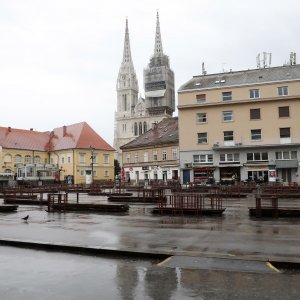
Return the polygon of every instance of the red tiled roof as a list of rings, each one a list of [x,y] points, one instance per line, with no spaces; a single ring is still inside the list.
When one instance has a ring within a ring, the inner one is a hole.
[[[84,149],[92,147],[96,149],[101,150],[113,151],[114,149],[101,137],[85,122],[75,124],[61,127],[57,128],[52,132],[51,145],[51,150],[73,149],[78,148]]]
[[[52,151],[66,149],[74,149],[79,148],[84,149],[92,147],[99,150],[113,151],[114,149],[105,141],[85,122],[75,124],[54,129],[51,133],[47,132],[41,132],[30,130],[17,129],[8,127],[0,127],[0,146],[7,148],[42,151]]]
[[[6,148],[17,149],[21,149],[41,151],[47,151],[49,142],[49,133],[41,132],[30,130],[17,129],[8,127],[0,127],[0,146]]]
[[[134,140],[120,147],[122,149],[129,149],[143,147],[147,147],[156,145],[177,144],[179,143],[178,124],[178,117],[174,117],[172,118],[166,118],[157,124],[156,124],[154,128],[141,135]]]

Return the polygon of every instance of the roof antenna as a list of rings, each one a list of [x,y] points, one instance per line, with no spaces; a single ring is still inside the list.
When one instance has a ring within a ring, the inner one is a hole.
[[[263,54],[263,58],[261,61],[260,56],[260,52],[257,56],[256,59],[257,64],[257,68],[260,69],[262,67],[265,68],[269,68],[271,66],[272,54],[272,53],[265,52],[261,53]],[[261,66],[261,62],[262,62],[262,66]]]
[[[291,52],[290,55],[290,65],[296,65],[296,52]]]

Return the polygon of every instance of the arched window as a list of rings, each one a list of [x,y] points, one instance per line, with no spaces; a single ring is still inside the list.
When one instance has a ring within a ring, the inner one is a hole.
[[[147,124],[145,120],[143,126],[144,124],[144,134],[147,130]]]
[[[15,163],[22,163],[22,159],[21,155],[17,154],[16,156],[15,154]]]
[[[143,134],[142,133],[142,128],[143,130],[142,125],[142,123],[140,121],[139,126],[139,135]]]
[[[10,154],[6,154],[4,158],[4,162],[7,163],[11,163],[12,159],[11,155]]]
[[[137,136],[138,134],[138,129],[136,121],[134,124],[134,135]]]
[[[30,155],[26,155],[25,158],[25,164],[31,164],[32,163],[32,159]]]

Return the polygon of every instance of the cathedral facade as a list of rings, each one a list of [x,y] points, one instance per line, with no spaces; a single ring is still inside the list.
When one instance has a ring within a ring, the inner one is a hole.
[[[144,78],[145,98],[139,97],[139,89],[138,82],[131,55],[130,43],[128,25],[128,21],[126,20],[125,36],[124,43],[123,58],[119,72],[117,82],[117,108],[115,114],[114,147],[116,150],[116,158],[122,166],[122,155],[120,147],[128,143],[147,131],[155,124],[168,117],[172,117],[175,107],[174,74],[169,65],[169,58],[163,52],[160,29],[159,16],[157,12],[154,52],[147,67],[144,71]]]

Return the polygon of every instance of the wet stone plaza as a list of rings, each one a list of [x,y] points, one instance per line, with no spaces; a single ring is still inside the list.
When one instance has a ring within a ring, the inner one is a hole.
[[[18,211],[10,213],[0,213],[0,289],[1,299],[9,300],[20,299],[202,299],[300,299],[300,273],[298,267],[300,260],[300,218],[260,218],[250,217],[248,208],[254,205],[254,194],[250,194],[245,198],[228,198],[223,201],[223,205],[226,209],[222,216],[152,215],[153,204],[131,204],[128,213],[102,213],[58,212],[48,213],[45,206],[19,205]],[[107,203],[106,196],[90,196],[81,194],[80,203]],[[299,205],[297,199],[286,199],[286,205]],[[29,215],[28,221],[21,220],[25,215]],[[76,201],[76,195],[70,195],[72,201]],[[83,249],[93,249],[92,253]]]

